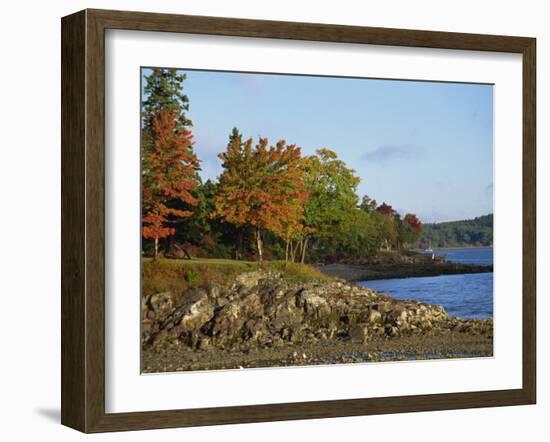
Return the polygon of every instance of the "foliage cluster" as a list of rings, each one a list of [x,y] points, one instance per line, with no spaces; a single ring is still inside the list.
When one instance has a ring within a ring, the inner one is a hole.
[[[189,99],[183,92],[184,75],[173,69],[155,69],[145,78],[144,97],[142,105],[142,228],[144,253],[157,256],[161,248],[167,255],[180,253],[188,257],[233,258],[238,260],[256,258],[260,263],[264,260],[284,259],[285,263],[318,261],[339,256],[360,257],[374,254],[381,250],[399,249],[418,241],[423,227],[415,214],[406,214],[403,218],[387,203],[380,204],[366,195],[360,202],[357,193],[360,177],[329,148],[320,148],[312,155],[303,155],[300,148],[281,139],[273,145],[265,138],[245,139],[236,127],[232,129],[227,146],[219,155],[223,170],[217,182],[211,181],[202,182],[198,173],[201,164],[195,153],[190,121],[185,114],[189,107]]]

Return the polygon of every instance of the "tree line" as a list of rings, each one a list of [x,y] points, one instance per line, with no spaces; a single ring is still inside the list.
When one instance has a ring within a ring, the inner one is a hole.
[[[419,241],[419,247],[425,247],[431,245],[435,247],[468,246],[493,246],[493,215],[489,214],[468,220],[464,220],[447,222],[424,224],[422,234]]]
[[[141,141],[142,233],[143,253],[156,256],[160,253],[176,255],[242,259],[282,259],[294,262],[318,261],[336,257],[359,257],[375,254],[381,249],[398,249],[419,240],[423,227],[416,215],[409,213],[402,217],[387,203],[380,204],[366,195],[360,199],[356,191],[361,179],[333,151],[325,147],[317,149],[314,155],[304,155],[299,147],[282,139],[273,144],[266,138],[246,138],[236,127],[230,132],[226,147],[218,156],[222,162],[222,172],[217,180],[202,181],[200,175],[200,161],[194,149],[192,123],[186,116],[189,106],[189,99],[182,89],[186,75],[173,69],[157,69],[145,77],[142,102]]]

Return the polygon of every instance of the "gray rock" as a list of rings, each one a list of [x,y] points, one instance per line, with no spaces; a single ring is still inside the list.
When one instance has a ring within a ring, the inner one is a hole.
[[[164,292],[151,295],[146,303],[146,305],[151,313],[149,316],[150,318],[159,319],[164,317],[173,309],[174,305],[174,298],[172,292]]]
[[[349,331],[349,336],[352,341],[352,342],[361,343],[366,343],[368,339],[368,326],[365,324],[355,324],[357,325],[352,326]]]
[[[364,343],[373,335],[385,335],[390,337],[413,333],[425,333],[433,329],[462,330],[466,333],[479,334],[492,333],[492,323],[483,324],[478,321],[474,323],[456,320],[451,321],[443,308],[415,301],[401,301],[371,290],[340,281],[324,282],[290,283],[272,273],[260,270],[239,275],[232,286],[228,288],[215,284],[187,290],[177,298],[170,292],[157,293],[144,298],[142,304],[142,342],[156,345],[177,343],[194,349],[221,348],[233,350],[274,347],[296,343],[313,343],[318,341],[348,339],[358,343]]]
[[[221,285],[213,283],[212,283],[207,286],[207,293],[210,299],[212,300],[216,300],[220,297],[224,290],[224,289]]]
[[[259,270],[258,271],[248,272],[237,276],[235,280],[235,287],[241,287],[249,289],[256,286],[263,280],[272,277],[277,276],[267,272]]]
[[[382,321],[382,317],[381,313],[377,310],[373,309],[370,309],[368,315],[368,322],[372,324],[375,323],[381,323]]]
[[[314,289],[310,290],[304,290],[298,295],[297,304],[303,308],[306,314],[314,316],[318,318],[331,313],[331,308],[326,298],[316,293]]]
[[[203,324],[211,319],[213,315],[213,307],[210,302],[206,291],[202,289],[190,289],[185,294],[184,301],[179,308],[181,314],[179,322],[175,319],[175,323],[179,324],[181,331],[193,330],[201,327]]]

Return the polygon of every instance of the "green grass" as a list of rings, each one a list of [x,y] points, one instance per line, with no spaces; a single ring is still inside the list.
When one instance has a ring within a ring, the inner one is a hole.
[[[265,267],[269,270],[281,273],[283,279],[292,282],[305,282],[315,280],[330,281],[336,278],[326,275],[310,265],[290,262],[285,265],[285,261],[270,261],[265,263]]]
[[[206,286],[209,282],[227,286],[231,285],[237,275],[246,272],[258,270],[258,264],[254,261],[239,261],[227,259],[210,259],[198,258],[189,260],[160,258],[156,260],[149,258],[142,258],[142,294],[147,295],[153,293],[168,291],[179,294],[188,288]],[[325,275],[315,268],[306,264],[288,263],[286,267],[284,261],[265,261],[263,269],[281,273],[284,280],[291,282],[305,282],[313,280],[332,280],[333,278]]]

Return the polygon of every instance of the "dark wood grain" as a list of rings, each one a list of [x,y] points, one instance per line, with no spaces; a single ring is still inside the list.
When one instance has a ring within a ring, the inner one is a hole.
[[[536,402],[536,245],[536,108],[536,41],[532,38],[524,48],[523,55],[523,325],[523,388],[533,404]]]
[[[459,33],[414,30],[307,23],[194,16],[121,11],[89,10],[97,20],[101,21],[106,29],[122,29],[148,31],[202,34],[314,41],[417,47],[486,51],[513,52],[521,53],[531,39],[523,37]]]
[[[116,11],[85,10],[62,19],[62,423],[84,432],[112,431],[316,418],[528,404],[536,401],[536,157],[535,40],[531,38],[346,26],[158,14]],[[523,55],[523,385],[521,389],[345,400],[110,414],[105,413],[105,123],[105,65],[104,34],[106,29],[120,29],[316,41],[519,53]]]
[[[85,165],[85,132],[86,128],[85,115],[85,54],[83,50],[85,38],[85,12],[80,12],[63,19],[62,36],[62,89],[61,101],[62,105],[62,128],[61,132],[62,150],[61,167],[62,173],[61,182],[62,198],[61,205],[62,257],[61,274],[62,278],[61,317],[62,321],[61,350],[62,397],[61,418],[62,423],[83,430],[85,426],[85,384],[84,375],[86,367],[85,326],[85,262],[86,252],[84,244],[85,238],[85,200],[84,187]]]
[[[86,431],[90,431],[98,425],[105,413],[105,251],[105,83],[105,49],[104,28],[100,20],[90,19],[91,13],[86,11],[87,16],[86,37],[86,56],[87,60],[86,79],[86,102],[87,106],[86,121],[86,218],[86,321],[87,369],[86,374],[87,398]]]

